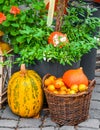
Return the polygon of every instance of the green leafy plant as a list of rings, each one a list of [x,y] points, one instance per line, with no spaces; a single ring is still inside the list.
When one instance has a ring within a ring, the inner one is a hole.
[[[45,12],[45,7],[43,2],[38,2],[37,0],[37,3],[31,4],[30,7],[23,7],[26,8],[21,10],[19,7],[11,5],[9,6],[5,6],[4,10],[3,8],[4,13],[3,14],[5,15],[6,19],[0,26],[0,30],[1,30],[9,37],[7,37],[10,41],[11,44],[13,48],[15,53],[19,53],[21,49],[25,48],[27,45],[30,46],[34,46],[37,42],[41,45],[42,44],[41,41],[43,42],[43,38],[45,42],[48,35],[49,30],[51,30],[51,28],[47,28],[46,25],[46,13],[42,13],[41,12],[44,8],[44,12]],[[11,13],[12,6],[13,7],[15,7],[14,13]],[[21,11],[18,13],[15,11],[19,9]],[[42,43],[45,44],[45,43],[46,42]]]
[[[67,36],[69,40],[69,44],[67,44],[61,48],[59,46],[55,47],[51,44],[48,44],[48,38],[50,34],[54,31],[55,31],[55,18],[52,25],[53,26],[48,27],[46,22],[47,20],[47,10],[45,9],[45,5],[43,0],[39,1],[40,0],[26,0],[24,6],[19,6],[24,4],[23,3],[22,1],[11,0],[10,2],[7,0],[4,3],[4,0],[0,0],[0,6],[1,6],[0,10],[3,15],[3,19],[1,19],[0,28],[5,34],[5,40],[11,44],[14,51],[14,54],[19,54],[19,56],[16,60],[16,63],[22,64],[21,63],[29,64],[33,64],[37,60],[41,61],[45,60],[48,62],[50,61],[55,62],[55,61],[60,63],[61,64],[65,65],[66,64],[70,64],[70,66],[72,62],[76,62],[81,59],[83,55],[91,50],[91,48],[95,48],[99,45],[98,41],[94,37],[94,33],[96,29],[96,28],[100,26],[100,20],[99,18],[95,18],[91,16],[92,11],[89,7],[85,8],[81,6],[76,7],[74,6],[70,6],[66,9],[68,13],[64,15],[63,20],[63,22],[61,28],[61,32],[67,35]],[[14,13],[13,14],[11,10],[12,6],[16,8],[18,12]]]
[[[100,41],[98,41],[95,37],[99,38],[100,36],[100,32],[98,31],[97,33],[97,28],[99,28],[100,26],[100,18],[94,17],[93,16],[93,12],[97,10],[92,8],[91,8],[88,6],[83,6],[79,4],[76,6],[71,6],[71,7],[67,9],[68,13],[68,14],[66,17],[65,15],[63,21],[62,30],[60,30],[64,33],[66,33],[71,43],[76,44],[74,43],[78,42],[77,45],[78,45],[78,43],[83,47],[82,48],[80,47],[82,55],[84,53],[86,53],[92,49],[93,48],[95,48],[100,45]]]

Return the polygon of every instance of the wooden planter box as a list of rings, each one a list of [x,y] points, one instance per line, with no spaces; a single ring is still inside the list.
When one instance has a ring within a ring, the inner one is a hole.
[[[6,57],[1,54],[0,55],[0,109],[1,109],[4,103],[5,101],[6,103],[7,97],[7,89],[8,81],[11,75],[11,65],[10,64],[12,64],[13,58],[13,56],[7,57]],[[9,65],[2,65],[2,63],[3,63],[7,60],[9,60],[10,61]],[[11,50],[7,53],[11,53],[13,51]]]

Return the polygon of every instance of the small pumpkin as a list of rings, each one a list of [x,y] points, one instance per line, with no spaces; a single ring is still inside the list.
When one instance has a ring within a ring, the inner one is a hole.
[[[9,44],[2,41],[2,37],[4,36],[4,32],[0,31],[0,50],[2,53],[7,52],[11,50],[11,46]]]
[[[68,44],[68,39],[66,35],[67,34],[64,34],[60,32],[54,31],[56,32],[52,32],[48,38],[48,42],[49,44],[53,44],[55,47],[59,45],[61,43],[63,43],[64,46],[67,42]]]
[[[0,42],[0,48],[3,53],[6,52],[10,51],[11,50],[11,46],[7,43],[3,42]]]
[[[66,85],[70,88],[73,84],[77,84],[77,85],[81,84],[85,84],[87,87],[89,82],[87,77],[83,71],[82,67],[81,67],[77,69],[73,69],[66,71],[63,75],[63,80]]]
[[[14,113],[22,117],[38,117],[43,104],[43,91],[41,87],[42,85],[42,80],[41,78],[35,71],[31,70],[26,70],[25,65],[26,64],[22,64],[21,66],[21,70],[17,72],[14,73],[11,77],[8,83],[8,88],[7,92],[8,100],[8,104],[12,111]]]
[[[4,35],[4,32],[0,31],[0,37]]]

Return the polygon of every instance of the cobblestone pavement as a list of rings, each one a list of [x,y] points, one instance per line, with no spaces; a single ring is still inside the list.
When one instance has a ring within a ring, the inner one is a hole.
[[[12,113],[7,104],[3,109],[0,110],[0,130],[100,130],[100,71],[98,71],[95,73],[96,75],[95,77],[96,83],[92,96],[90,107],[90,111],[89,118],[85,121],[81,123],[76,126],[60,126],[55,123],[51,121],[48,109],[47,110],[45,109],[42,110],[41,115],[39,119],[31,118],[21,118]]]

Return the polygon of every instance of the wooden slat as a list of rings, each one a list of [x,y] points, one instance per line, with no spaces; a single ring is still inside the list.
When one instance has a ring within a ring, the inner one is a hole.
[[[8,81],[11,75],[11,66],[7,65],[2,66],[0,63],[0,109],[1,109],[3,104],[7,101],[7,87]],[[0,53],[0,62],[3,63],[5,62],[3,61],[9,60],[11,63],[12,65],[13,57],[14,56],[11,56],[7,58],[5,56],[4,57],[2,53]],[[11,50],[7,53],[11,53],[13,51]]]

